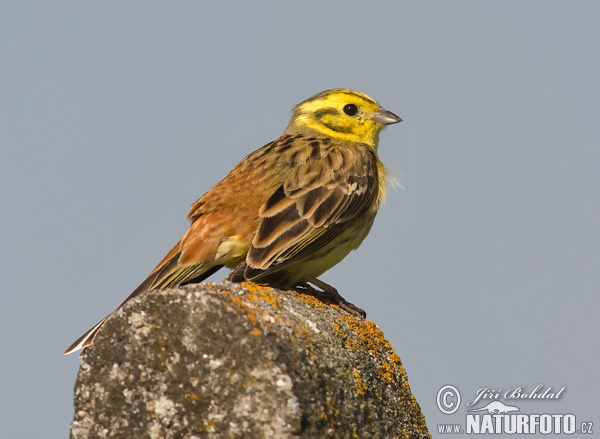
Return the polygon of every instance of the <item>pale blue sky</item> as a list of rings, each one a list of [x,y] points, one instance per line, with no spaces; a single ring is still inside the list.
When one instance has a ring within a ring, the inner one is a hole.
[[[600,421],[597,410],[599,354],[600,216],[600,62],[598,56],[600,3],[556,1],[354,2],[258,2],[251,6],[237,2],[7,2],[0,4],[0,186],[2,209],[0,268],[3,286],[0,314],[2,395],[0,405],[2,437],[66,437],[72,417],[72,390],[80,360],[61,353],[72,341],[110,311],[137,286],[187,228],[185,217],[188,207],[248,153],[281,135],[295,104],[326,88],[347,87],[366,93],[405,120],[383,131],[379,154],[405,188],[391,193],[363,247],[323,277],[381,327],[406,366],[411,386],[435,438],[438,422],[464,422],[465,406],[452,416],[442,415],[434,401],[439,388],[453,383],[469,401],[477,389],[543,385],[567,389],[558,401],[519,402],[523,413],[574,413],[579,421]]]

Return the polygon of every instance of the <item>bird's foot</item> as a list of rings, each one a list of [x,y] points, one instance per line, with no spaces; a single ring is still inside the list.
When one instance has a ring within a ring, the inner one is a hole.
[[[305,277],[306,282],[296,284],[293,288],[298,292],[311,295],[322,301],[329,301],[337,305],[342,309],[351,314],[362,319],[366,318],[366,312],[362,309],[349,302],[342,297],[335,288],[322,281],[313,277]],[[307,281],[321,289],[320,290],[315,288],[307,283]]]

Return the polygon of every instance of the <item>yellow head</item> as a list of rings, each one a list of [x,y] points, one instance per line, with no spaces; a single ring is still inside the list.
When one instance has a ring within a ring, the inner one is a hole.
[[[294,109],[292,117],[286,131],[292,131],[302,128],[307,128],[339,140],[365,143],[376,149],[378,144],[379,133],[384,126],[402,121],[398,116],[383,108],[376,101],[361,93],[347,89],[332,89],[321,92],[297,105]]]

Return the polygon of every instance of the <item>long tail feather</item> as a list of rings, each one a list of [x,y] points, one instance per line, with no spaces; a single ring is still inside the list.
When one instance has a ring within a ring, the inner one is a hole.
[[[64,355],[67,355],[91,345],[93,339],[101,327],[108,317],[108,316],[102,320],[78,339],[70,346],[65,350]],[[83,353],[79,356],[83,355]]]
[[[64,355],[70,354],[80,349],[84,349],[80,355],[80,358],[85,352],[85,348],[91,345],[95,337],[106,320],[126,303],[135,297],[146,291],[161,288],[167,288],[190,283],[199,283],[223,267],[223,265],[213,266],[207,269],[205,266],[179,266],[178,262],[180,254],[178,253],[150,275],[110,314],[84,334],[65,350]]]

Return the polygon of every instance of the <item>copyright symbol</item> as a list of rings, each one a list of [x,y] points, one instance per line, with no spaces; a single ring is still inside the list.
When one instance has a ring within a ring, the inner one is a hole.
[[[458,409],[460,405],[461,399],[460,394],[457,388],[451,385],[446,385],[439,390],[437,394],[437,405],[440,411],[445,414],[449,415],[455,413]]]

